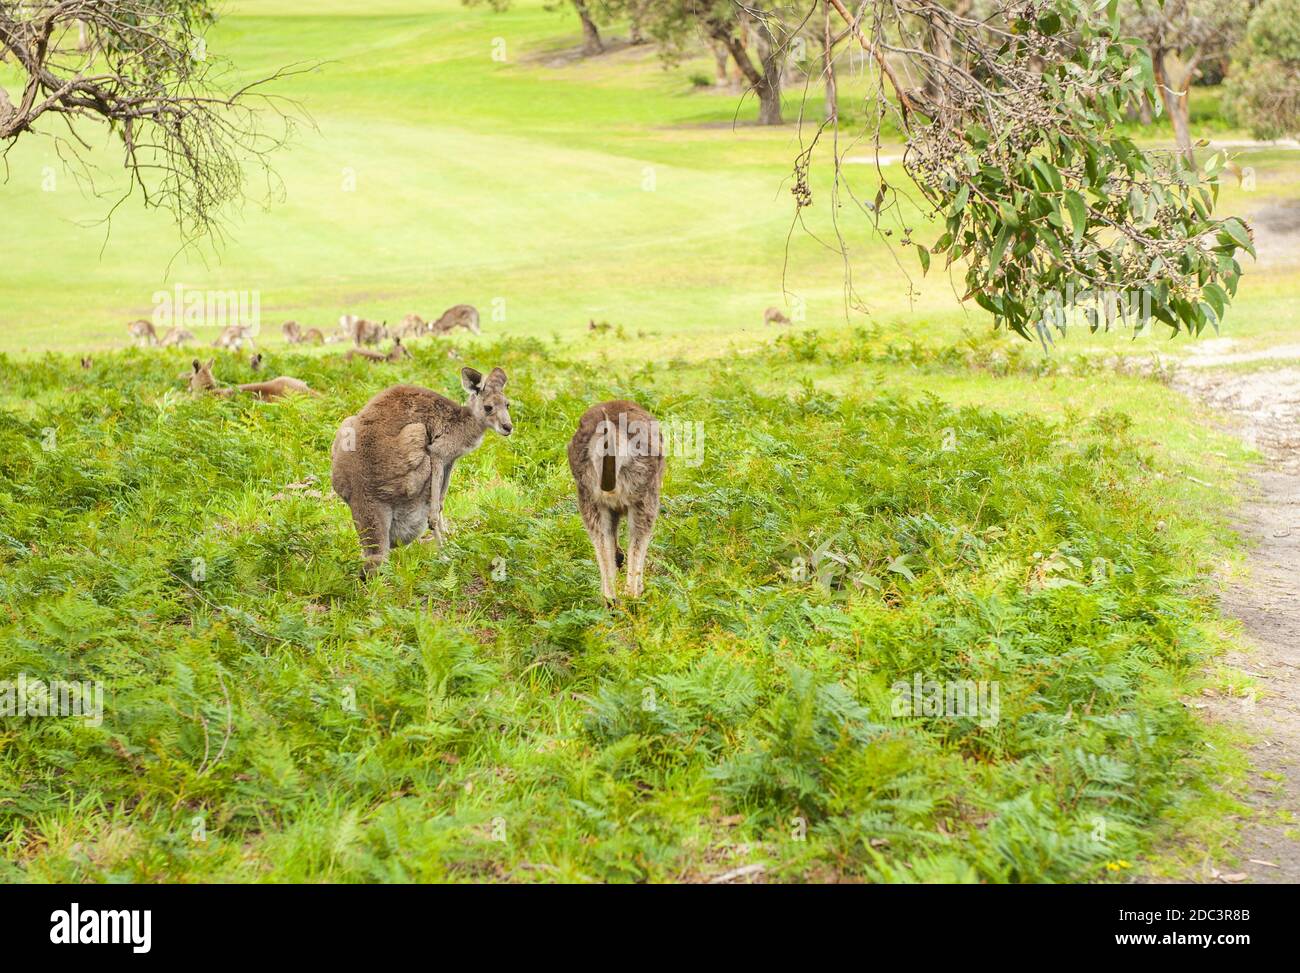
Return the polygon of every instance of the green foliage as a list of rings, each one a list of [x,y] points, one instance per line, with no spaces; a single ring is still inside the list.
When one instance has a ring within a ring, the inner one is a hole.
[[[1116,413],[1067,430],[1036,419],[870,393],[771,395],[757,391],[748,368],[787,367],[806,352],[784,343],[755,358],[622,372],[554,359],[537,342],[478,345],[472,361],[509,372],[516,435],[490,439],[459,464],[448,497],[451,540],[399,549],[377,578],[360,581],[358,541],[344,505],[328,493],[328,448],[337,423],[386,383],[411,380],[457,395],[455,370],[432,344],[392,369],[284,353],[277,365],[327,393],[269,404],[180,393],[183,352],[100,356],[89,374],[61,356],[0,366],[0,678],[99,680],[106,694],[102,725],[64,718],[7,719],[0,731],[0,875],[11,880],[622,881],[708,877],[749,858],[790,879],[1048,881],[1104,878],[1108,861],[1133,858],[1210,780],[1202,726],[1179,699],[1209,652],[1194,582],[1197,556],[1165,528],[1160,463]],[[591,549],[577,515],[563,446],[586,405],[611,395],[637,398],[660,417],[704,422],[704,464],[671,459],[644,599],[611,611],[601,605]],[[898,713],[894,685],[920,676],[945,683],[977,679],[1000,687],[1000,715]],[[868,374],[888,361],[992,369],[972,348],[938,353],[882,348],[865,333],[846,343],[810,342],[813,357]],[[230,356],[216,370],[231,382],[252,376]]]
[[[1239,50],[1227,86],[1227,109],[1258,139],[1275,139],[1294,136],[1300,132],[1300,3],[1295,0],[1265,0],[1251,14],[1245,41]]]
[[[1240,219],[1212,219],[1223,158],[1213,157],[1202,169],[1139,147],[1118,129],[1128,105],[1153,92],[1151,60],[1140,41],[1122,36],[1118,0],[1099,5],[1055,0],[1032,7],[1036,19],[1014,19],[982,68],[985,88],[996,93],[953,104],[923,105],[909,141],[916,158],[909,166],[945,228],[920,262],[928,270],[931,253],[966,262],[967,295],[1007,327],[1026,337],[1064,323],[1063,305],[1085,307],[1091,329],[1109,328],[1119,317],[1143,325],[1154,318],[1174,329],[1199,333],[1207,324],[1217,327],[1240,279],[1239,251],[1254,253],[1249,233]],[[889,194],[883,187],[875,202],[877,209]]]

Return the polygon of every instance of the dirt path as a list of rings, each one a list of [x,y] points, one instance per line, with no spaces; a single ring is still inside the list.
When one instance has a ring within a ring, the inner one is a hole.
[[[1268,883],[1300,883],[1300,365],[1247,372],[1221,371],[1222,358],[1208,355],[1186,359],[1173,384],[1231,417],[1233,428],[1263,453],[1268,463],[1252,475],[1256,489],[1241,511],[1237,528],[1249,545],[1247,577],[1225,586],[1221,604],[1226,615],[1240,620],[1252,651],[1232,654],[1224,661],[1255,676],[1259,687],[1257,700],[1220,700],[1208,709],[1209,718],[1237,721],[1256,739],[1249,752],[1254,765],[1247,800],[1259,813],[1244,829],[1236,850],[1240,864],[1209,866],[1193,880]]]

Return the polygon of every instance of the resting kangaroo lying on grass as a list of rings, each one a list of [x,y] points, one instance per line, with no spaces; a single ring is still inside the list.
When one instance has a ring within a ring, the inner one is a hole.
[[[345,418],[331,447],[332,483],[335,492],[349,505],[365,557],[364,574],[372,574],[384,562],[391,547],[407,544],[429,528],[440,541],[447,531],[442,509],[454,462],[478,446],[489,427],[508,437],[513,428],[503,390],[508,378],[499,366],[485,378],[477,370],[462,368],[462,384],[469,396],[464,407],[429,389],[408,385],[393,386],[375,395],[356,415]]]
[[[645,559],[658,512],[665,462],[663,438],[657,422],[646,410],[629,401],[615,400],[591,407],[582,417],[568,448],[568,460],[577,488],[579,511],[595,550],[603,597],[611,604],[616,598],[617,568],[624,562],[617,540],[620,518],[628,519],[627,592],[635,598],[643,592]]]
[[[400,337],[394,339],[394,343],[390,351],[386,354],[360,348],[354,348],[348,351],[343,357],[349,361],[359,357],[372,361],[380,361],[392,363],[413,357],[410,351],[403,345]]]
[[[189,377],[189,387],[191,392],[197,395],[206,392],[221,396],[230,396],[240,392],[249,393],[264,401],[273,400],[291,392],[295,392],[318,395],[316,391],[310,389],[306,383],[295,378],[283,376],[264,382],[242,384],[234,387],[222,387],[218,385],[211,371],[215,360],[210,358],[205,365],[196,359],[192,363],[193,370]]]

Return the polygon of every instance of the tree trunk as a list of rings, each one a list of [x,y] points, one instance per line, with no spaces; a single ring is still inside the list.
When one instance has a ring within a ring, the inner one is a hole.
[[[1163,106],[1173,125],[1178,153],[1189,164],[1195,164],[1190,131],[1189,91],[1195,62],[1188,65],[1180,84],[1175,85],[1169,73],[1166,61],[1167,51],[1156,47],[1151,51],[1154,77]]]
[[[1142,125],[1147,126],[1154,124],[1154,108],[1150,96],[1144,94],[1139,101],[1137,114],[1138,120]]]
[[[766,26],[760,26],[758,33],[757,48],[762,67],[762,82],[754,87],[760,103],[758,123],[762,125],[778,125],[783,123],[781,112],[781,98],[783,67],[780,46],[770,34]]]
[[[644,7],[644,3],[637,3],[632,6],[630,17],[629,36],[629,43],[632,45],[640,45],[646,43],[646,39],[643,32],[642,22]]]
[[[710,45],[714,56],[715,64],[715,86],[722,87],[728,84],[727,64],[730,55],[726,44],[712,39]]]
[[[932,14],[928,20],[925,38],[925,48],[944,64],[952,64],[952,48],[950,39],[947,33],[947,23],[938,14]],[[944,92],[943,84],[944,80],[939,68],[924,64],[924,80],[923,89],[927,98],[932,102],[937,104],[941,102]]]
[[[732,33],[729,24],[715,23],[710,24],[711,35],[720,42],[725,43],[739,69],[759,99],[759,114],[758,123],[762,125],[782,125],[779,48],[771,43],[765,29],[759,31],[757,46],[761,61],[762,70],[755,66],[741,39]]]
[[[736,87],[740,87],[746,80],[745,74],[740,65],[741,64],[733,58],[731,76],[732,82]],[[743,28],[735,39],[742,50],[747,50],[748,44]],[[726,42],[724,38],[724,47],[726,46]]]
[[[596,24],[591,16],[585,0],[573,0],[573,4],[578,14],[582,24],[584,39],[583,54],[589,56],[603,53],[604,49]]]

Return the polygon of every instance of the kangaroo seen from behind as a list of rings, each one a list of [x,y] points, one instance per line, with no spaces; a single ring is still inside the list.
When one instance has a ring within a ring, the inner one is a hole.
[[[365,558],[363,573],[371,574],[383,563],[392,547],[408,544],[429,528],[440,541],[447,530],[442,508],[454,462],[478,446],[488,428],[508,437],[513,429],[504,388],[508,377],[497,366],[486,378],[475,369],[462,368],[462,384],[468,396],[465,406],[429,389],[410,385],[396,385],[376,394],[356,415],[344,418],[331,447],[331,478],[334,491],[349,505]]]
[[[617,542],[620,519],[628,520],[627,591],[631,597],[641,596],[644,586],[644,568],[649,544],[658,513],[662,481],[665,468],[664,446],[659,424],[649,412],[630,401],[616,400],[594,406],[585,412],[568,447],[568,462],[576,483],[579,511],[594,548],[601,579],[601,592],[608,603],[615,602],[618,567],[624,562]]]

